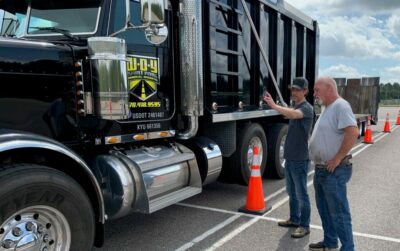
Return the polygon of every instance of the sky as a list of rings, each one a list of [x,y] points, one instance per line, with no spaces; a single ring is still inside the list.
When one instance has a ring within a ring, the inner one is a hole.
[[[319,76],[344,77],[350,78],[365,77],[380,77],[380,83],[400,83],[400,0],[284,0],[303,12],[318,22],[320,30],[319,71]]]

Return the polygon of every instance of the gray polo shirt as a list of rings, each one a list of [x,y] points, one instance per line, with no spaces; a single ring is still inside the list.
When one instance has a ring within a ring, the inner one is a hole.
[[[332,160],[339,150],[344,137],[344,128],[351,126],[358,126],[355,117],[349,104],[346,100],[339,98],[333,102],[333,103],[326,107],[319,117],[314,128],[310,141],[309,148],[311,161],[312,159],[315,164],[324,164],[327,160]]]
[[[284,148],[284,158],[288,160],[309,160],[308,141],[312,126],[314,114],[312,105],[306,101],[294,106],[294,109],[299,109],[303,114],[303,119],[291,119],[289,122],[288,132],[285,143]]]

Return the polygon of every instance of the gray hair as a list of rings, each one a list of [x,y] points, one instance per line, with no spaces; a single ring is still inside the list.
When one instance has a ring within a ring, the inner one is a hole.
[[[335,93],[338,93],[337,83],[336,82],[333,78],[324,76],[322,77],[321,77],[317,80],[321,83],[327,86],[331,86]]]

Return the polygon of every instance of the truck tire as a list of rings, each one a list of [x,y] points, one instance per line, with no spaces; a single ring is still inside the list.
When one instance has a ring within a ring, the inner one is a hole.
[[[266,174],[274,177],[275,178],[281,179],[285,178],[285,161],[283,157],[283,152],[284,144],[288,131],[288,124],[279,123],[268,127],[267,133],[268,143],[268,155],[266,167]]]
[[[258,145],[259,149],[260,158],[262,159],[261,168],[261,174],[264,173],[267,154],[267,142],[264,130],[259,124],[255,123],[245,125],[240,131],[238,135],[237,140],[238,145],[236,151],[232,157],[230,163],[235,175],[235,179],[238,184],[247,185],[249,181],[251,173],[251,168],[253,157],[253,147]]]
[[[91,250],[93,245],[95,229],[95,222],[93,210],[88,197],[79,184],[69,176],[57,170],[45,166],[21,164],[0,168],[0,182],[1,186],[0,193],[0,241],[5,249],[19,250],[19,247],[28,250],[48,250]]]

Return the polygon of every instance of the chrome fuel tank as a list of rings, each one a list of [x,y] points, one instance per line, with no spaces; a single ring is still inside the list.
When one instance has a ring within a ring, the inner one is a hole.
[[[151,213],[197,194],[201,192],[202,188],[201,179],[195,155],[192,151],[180,144],[176,144],[169,146],[162,145],[150,147],[144,147],[136,149],[127,149],[119,151],[112,150],[110,154],[97,156],[94,160],[94,168],[103,189],[106,211],[109,219],[115,219],[126,215],[131,212]]]

